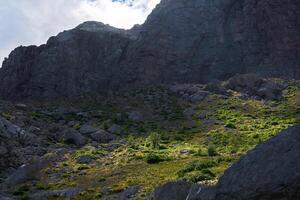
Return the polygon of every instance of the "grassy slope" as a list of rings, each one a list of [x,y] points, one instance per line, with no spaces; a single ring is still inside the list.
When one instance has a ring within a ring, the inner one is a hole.
[[[125,127],[128,132],[132,134],[121,147],[112,152],[108,152],[88,146],[68,154],[63,162],[57,163],[43,171],[43,175],[40,181],[30,185],[30,191],[37,190],[49,190],[73,187],[79,187],[85,190],[76,198],[81,199],[96,199],[100,197],[104,199],[109,195],[115,194],[131,186],[139,185],[142,189],[136,199],[140,199],[157,186],[170,180],[181,179],[186,179],[196,182],[200,181],[209,184],[214,184],[223,173],[234,161],[261,142],[275,135],[287,127],[300,122],[299,116],[300,110],[300,90],[292,84],[284,93],[284,99],[276,102],[265,102],[252,99],[242,100],[234,96],[227,98],[212,94],[204,101],[194,104],[187,103],[178,98],[168,94],[162,89],[151,89],[111,98],[98,99],[92,103],[84,104],[77,102],[71,106],[80,106],[84,109],[101,109],[104,113],[100,119],[94,120],[94,124],[105,129],[106,124],[115,122]],[[128,106],[142,110],[148,115],[144,122],[134,123],[126,119],[118,119],[118,113],[125,113]],[[146,134],[156,131],[160,136],[160,148],[152,148],[151,140]],[[75,159],[81,155],[90,155],[96,162],[89,165],[78,164]],[[182,111],[187,107],[191,107],[196,111],[191,119],[185,119],[182,115]],[[145,102],[145,97],[153,94],[160,94],[153,99]],[[151,156],[159,163],[153,164],[147,163]],[[52,179],[55,173],[60,175],[58,179]],[[30,193],[27,191],[21,194]],[[71,116],[69,120],[74,120]]]

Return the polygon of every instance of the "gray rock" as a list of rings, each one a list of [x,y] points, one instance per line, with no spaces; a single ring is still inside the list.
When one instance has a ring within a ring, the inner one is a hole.
[[[90,134],[98,131],[98,129],[92,126],[88,125],[83,125],[79,130],[80,133],[84,135]]]
[[[130,187],[126,189],[121,193],[118,195],[117,199],[120,200],[129,200],[134,198],[138,192],[139,192],[140,188],[139,186],[132,186],[134,187]]]
[[[34,180],[38,178],[41,170],[47,166],[49,165],[50,159],[48,158],[42,158],[38,160],[31,164],[24,165],[17,169],[13,174],[8,177],[4,184],[8,187],[12,187],[30,180]]]
[[[277,136],[259,145],[253,150],[248,153],[226,171],[220,180],[216,189],[216,199],[228,200],[235,199],[262,200],[300,199],[300,171],[299,173],[300,165],[300,125],[297,125],[284,131]]]
[[[195,111],[193,108],[188,108],[183,111],[183,116],[188,119],[191,119],[196,112]]]
[[[20,103],[18,105],[17,103],[15,107],[18,109],[23,110],[25,110],[29,107],[27,105]]]
[[[185,200],[189,193],[189,191],[192,185],[192,183],[190,183],[183,181],[174,181],[165,184],[155,189],[154,196],[154,200],[171,200],[169,199],[176,200]]]
[[[141,113],[142,112],[137,111],[134,111],[126,113],[128,114],[128,119],[129,119],[135,122],[139,122],[142,121],[143,117]]]
[[[200,102],[204,100],[209,94],[209,92],[205,91],[198,91],[192,95],[188,98],[189,101],[194,102]]]
[[[91,138],[96,141],[100,143],[107,143],[115,139],[115,136],[110,133],[107,132],[103,130],[99,130],[96,132],[91,134]]]
[[[65,129],[62,133],[60,137],[61,137],[62,140],[66,143],[70,144],[74,144],[80,146],[84,145],[86,142],[85,138],[77,131],[73,129]]]
[[[124,129],[120,126],[116,124],[113,124],[108,130],[109,132],[114,134],[121,135],[124,133]]]
[[[16,198],[11,195],[3,193],[0,193],[0,200],[16,200]]]
[[[243,93],[247,95],[252,96],[263,99],[270,100],[278,100],[282,98],[282,94],[283,86],[270,80],[264,79],[254,74],[246,74],[242,75],[237,75],[231,78],[228,82],[226,86],[230,89]]]
[[[93,158],[91,156],[85,155],[83,156],[81,156],[76,159],[76,161],[80,164],[89,164],[93,162]]]
[[[0,116],[0,130],[2,130],[2,134],[3,134],[7,137],[22,137],[27,134],[26,133],[25,130],[24,130],[18,126],[12,123],[4,118]],[[0,133],[1,135],[1,131]]]
[[[78,188],[68,188],[66,189],[50,191],[46,191],[38,192],[30,196],[34,200],[47,200],[51,197],[62,197],[66,199],[67,200],[72,200],[74,196],[75,196],[81,192],[82,190]]]
[[[7,148],[6,148],[2,146],[0,146],[0,156],[3,156],[8,153],[8,152]]]
[[[284,131],[278,135],[260,144],[256,148],[249,152],[227,170],[221,178],[215,188],[205,188],[198,194],[196,199],[207,200],[230,200],[235,199],[240,200],[244,199],[251,200],[289,200],[300,199],[300,175],[299,171],[300,165],[300,125],[297,125]]]

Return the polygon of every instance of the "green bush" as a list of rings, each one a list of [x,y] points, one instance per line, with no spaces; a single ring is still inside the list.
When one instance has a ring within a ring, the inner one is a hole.
[[[207,169],[204,169],[202,170],[198,173],[195,175],[189,176],[186,178],[192,182],[196,183],[202,181],[211,180],[215,178],[217,176],[214,173]]]
[[[236,126],[231,122],[227,122],[229,123],[226,123],[225,127],[227,128],[236,129]]]
[[[210,144],[208,147],[207,151],[209,156],[211,156],[212,157],[217,155],[216,147],[214,145]]]
[[[185,175],[186,174],[193,171],[201,171],[201,170],[210,168],[215,166],[219,163],[214,162],[216,161],[210,160],[206,160],[204,161],[193,161],[187,164],[184,168],[177,172],[177,175],[180,177],[184,177]]]
[[[146,160],[148,164],[155,164],[165,160],[164,158],[157,154],[156,154],[151,153],[146,156]]]
[[[148,138],[152,146],[152,148],[157,149],[159,148],[160,144],[160,135],[158,133],[154,132],[153,133],[152,132]]]

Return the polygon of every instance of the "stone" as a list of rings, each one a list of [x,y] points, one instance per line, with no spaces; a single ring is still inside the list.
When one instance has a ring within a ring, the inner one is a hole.
[[[92,157],[87,155],[84,155],[79,157],[75,160],[80,164],[89,164],[93,162],[93,158]]]
[[[79,130],[80,133],[84,135],[87,135],[98,131],[98,129],[92,126],[88,125],[83,125]]]
[[[231,78],[228,82],[226,86],[230,89],[243,93],[242,96],[245,95],[256,97],[261,99],[270,100],[280,100],[282,97],[282,91],[284,88],[283,86],[279,84],[274,82],[274,81],[262,78],[254,74],[245,74],[241,75],[237,75]]]
[[[3,147],[5,146],[0,146],[0,156],[3,156],[7,154],[8,152],[7,148]]]
[[[29,107],[27,105],[20,103],[18,105],[17,103],[15,107],[18,109],[23,110],[25,110]]]
[[[232,165],[224,174],[220,179],[216,187],[212,188],[204,188],[196,195],[196,199],[207,200],[229,200],[236,199],[259,200],[273,200],[300,199],[300,175],[299,171],[300,165],[300,125],[296,125],[283,131],[278,135],[260,144],[244,156],[237,162]]]
[[[48,158],[41,158],[30,164],[24,165],[23,165],[17,169],[14,173],[9,176],[4,182],[5,186],[10,187],[16,186],[18,184],[25,183],[26,181],[33,180],[37,179],[39,177],[40,171],[41,170],[47,166],[49,165],[50,159]]]
[[[176,200],[185,200],[189,193],[189,191],[192,185],[193,184],[188,182],[182,181],[171,181],[173,182],[169,182],[155,189],[154,196],[154,200],[171,200],[169,199]]]
[[[124,129],[120,126],[116,124],[113,124],[108,130],[109,132],[114,134],[121,135],[124,133]]]
[[[46,200],[52,197],[58,197],[63,198],[67,200],[70,200],[74,198],[74,196],[75,196],[81,192],[83,191],[79,188],[66,188],[68,189],[56,190],[50,191],[46,191],[36,192],[35,194],[31,195],[31,199],[36,200]]]
[[[16,200],[16,198],[15,198],[11,195],[3,193],[0,192],[0,200]]]
[[[136,195],[139,192],[140,188],[139,186],[134,186],[130,187],[126,189],[118,195],[117,199],[120,200],[126,200],[133,199]]]
[[[262,200],[300,199],[300,175],[299,171],[300,167],[300,124],[283,131],[283,132],[278,135],[257,146],[255,149],[249,152],[227,170],[221,178],[216,189],[216,199],[224,199],[222,200],[237,199]]]
[[[26,135],[26,134],[25,130],[24,130],[18,126],[12,123],[4,118],[0,116],[0,130],[2,130],[2,134],[5,134],[6,137],[21,137],[25,135]]]
[[[110,133],[109,133],[106,131],[102,130],[98,130],[97,132],[91,134],[91,138],[95,141],[101,143],[107,143],[115,139],[115,136]]]
[[[86,142],[85,138],[77,131],[73,129],[65,129],[61,135],[62,136],[60,136],[63,141],[68,144],[74,144],[80,146],[84,145]]]
[[[142,112],[137,111],[134,111],[126,113],[128,114],[128,119],[135,122],[139,122],[142,121],[143,117],[141,113]]]
[[[188,119],[191,119],[196,112],[194,109],[195,108],[186,108],[183,112],[183,116]]]

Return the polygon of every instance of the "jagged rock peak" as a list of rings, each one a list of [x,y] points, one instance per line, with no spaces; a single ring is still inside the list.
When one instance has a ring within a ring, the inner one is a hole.
[[[116,31],[118,32],[122,30],[123,29],[119,29],[103,23],[102,22],[92,21],[87,21],[85,22],[84,22],[76,27],[75,29],[84,31],[93,32],[111,31]]]

